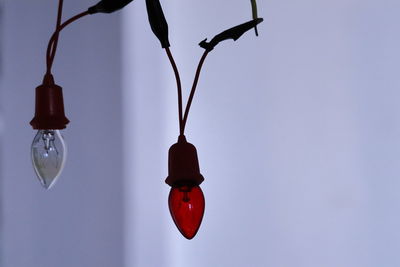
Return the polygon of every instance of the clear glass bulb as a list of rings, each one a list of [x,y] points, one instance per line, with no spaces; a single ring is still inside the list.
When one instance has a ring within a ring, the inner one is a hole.
[[[31,153],[32,161],[36,174],[39,180],[44,188],[49,189],[55,182],[61,173],[65,164],[66,158],[66,146],[63,138],[59,130],[39,130],[36,135],[32,143],[31,149]]]

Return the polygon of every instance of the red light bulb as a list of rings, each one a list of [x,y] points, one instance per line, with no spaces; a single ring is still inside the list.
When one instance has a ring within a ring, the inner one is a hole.
[[[179,187],[172,187],[169,196],[169,209],[174,222],[177,227],[183,236],[188,239],[192,239],[196,234],[201,224],[205,208],[205,199],[202,191],[199,186],[181,186]]]
[[[188,239],[192,239],[196,234],[202,221],[205,207],[205,201],[203,193],[199,186],[204,180],[204,179],[200,172],[196,148],[191,144],[187,142],[185,136],[180,135],[176,144],[172,145],[169,151],[169,165],[168,163],[169,174],[165,182],[172,187],[169,196],[168,202],[171,215],[175,224],[183,236]]]

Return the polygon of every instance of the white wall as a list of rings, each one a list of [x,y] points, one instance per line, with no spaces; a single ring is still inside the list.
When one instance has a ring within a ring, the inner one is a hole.
[[[3,77],[4,79],[3,68],[3,56],[4,58],[3,44],[2,40],[4,40],[3,31],[3,2],[4,1],[0,0],[0,84],[1,84]],[[0,102],[0,151],[2,151],[3,145],[4,120],[3,109],[3,105],[1,100]],[[0,206],[0,256],[4,248],[3,247],[3,208],[1,204]],[[3,172],[1,171],[3,168],[3,162],[2,158],[3,154],[1,152],[0,155],[0,181],[2,181],[3,177]],[[1,97],[3,89],[0,85],[0,95]],[[0,258],[0,266],[2,265],[2,261]],[[0,183],[0,191],[1,189],[2,183]]]
[[[221,266],[328,267],[400,266],[400,238],[397,231],[400,220],[398,209],[400,201],[399,159],[400,143],[399,74],[399,2],[394,0],[376,1],[343,0],[335,1],[307,1],[259,1],[259,12],[266,20],[259,28],[260,38],[249,33],[237,42],[227,41],[215,49],[207,58],[187,128],[187,137],[198,149],[202,173],[206,179],[202,186],[206,197],[206,211],[202,226],[196,238],[190,242],[181,237],[169,217],[167,206],[168,186],[163,183],[167,173],[167,151],[178,135],[175,86],[173,74],[159,45],[146,22],[144,2],[135,2],[124,15],[124,84],[126,161],[127,196],[127,244],[127,266],[217,267]],[[162,1],[170,28],[170,40],[182,75],[185,88],[189,88],[197,62],[202,52],[197,43],[229,27],[247,21],[251,14],[249,1]]]
[[[123,107],[124,143],[125,211],[125,260],[126,266],[166,266],[169,257],[167,253],[168,241],[169,216],[165,198],[168,189],[163,182],[166,177],[166,155],[168,147],[168,125],[170,121],[168,102],[169,97],[174,95],[173,86],[168,86],[169,70],[164,53],[152,35],[147,19],[145,1],[135,1],[123,12]]]
[[[167,150],[176,140],[178,132],[175,80],[164,52],[150,30],[143,1],[133,1],[123,14],[121,35],[119,15],[89,17],[66,30],[61,39],[54,70],[56,80],[64,89],[66,111],[71,123],[65,133],[69,154],[67,165],[57,185],[49,193],[43,190],[34,176],[29,157],[30,143],[34,135],[28,124],[33,114],[34,88],[40,83],[44,69],[44,50],[55,19],[56,1],[39,1],[6,0],[4,25],[4,75],[1,81],[0,100],[5,119],[1,169],[3,251],[0,257],[4,267],[86,267],[90,266],[165,267],[271,266],[276,267],[396,267],[400,265],[398,227],[400,220],[398,213],[399,193],[400,110],[397,103],[399,96],[399,4],[396,0],[374,1],[343,0],[335,1],[259,1],[259,13],[266,21],[259,27],[260,38],[250,32],[237,42],[225,41],[207,57],[187,127],[187,138],[198,148],[201,170],[206,179],[202,186],[206,199],[206,212],[200,231],[194,240],[188,241],[179,235],[169,215],[167,203],[169,188],[164,182],[167,172]],[[190,87],[197,62],[203,51],[196,44],[206,37],[211,38],[220,31],[250,19],[250,1],[173,1],[161,1],[170,26],[170,38],[186,89]],[[92,1],[66,1],[66,14],[72,15],[91,5]]]
[[[54,28],[58,1],[5,0],[5,16],[1,26],[5,28],[2,40],[4,47],[4,73],[2,77],[0,102],[4,109],[5,129],[3,140],[1,171],[2,182],[1,203],[3,212],[2,239],[1,267],[85,267],[94,266],[98,267],[123,266],[122,199],[121,85],[120,23],[119,15],[88,17],[66,29],[61,38],[53,72],[57,83],[63,86],[66,112],[71,122],[64,134],[69,152],[66,167],[55,187],[46,193],[36,178],[30,162],[30,146],[35,133],[28,124],[34,113],[34,89],[40,84],[44,74],[45,51],[49,37]],[[96,1],[65,1],[65,19],[84,10]]]

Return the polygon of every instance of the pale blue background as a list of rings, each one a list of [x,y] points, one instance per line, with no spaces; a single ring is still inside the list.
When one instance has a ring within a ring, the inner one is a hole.
[[[257,39],[252,31],[235,43],[231,41],[223,42],[207,58],[187,127],[187,139],[198,147],[201,170],[206,179],[202,186],[206,199],[206,211],[202,227],[194,240],[188,241],[181,237],[170,218],[167,206],[168,186],[163,183],[167,173],[167,150],[176,140],[178,131],[175,81],[164,52],[150,30],[147,20],[144,1],[135,0],[125,11],[110,16],[100,15],[87,18],[66,30],[62,36],[54,71],[58,83],[63,86],[66,108],[71,124],[65,134],[70,153],[65,171],[54,189],[45,193],[35,179],[29,160],[29,147],[34,134],[27,124],[33,113],[34,88],[43,76],[45,46],[54,22],[56,1],[41,0],[35,3],[21,0],[6,0],[3,28],[4,78],[1,82],[1,100],[5,121],[2,157],[3,250],[1,260],[4,267],[103,267],[245,267],[400,267],[399,205],[400,201],[400,109],[398,104],[400,83],[399,69],[400,55],[400,2],[396,0],[372,1],[345,0],[331,1],[258,1],[260,15],[265,19]],[[187,94],[202,50],[196,44],[224,29],[251,19],[249,0],[161,1],[170,26],[170,39]],[[72,15],[89,6],[94,1],[66,1],[66,14]]]

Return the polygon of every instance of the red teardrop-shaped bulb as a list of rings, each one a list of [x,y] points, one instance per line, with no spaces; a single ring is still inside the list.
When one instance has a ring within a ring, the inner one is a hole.
[[[203,216],[205,207],[205,201],[203,193],[199,186],[189,187],[191,186],[183,186],[179,187],[172,187],[169,196],[169,206],[170,212],[174,222],[181,233],[184,237],[188,239],[192,239],[196,234],[199,228],[202,221]]]

